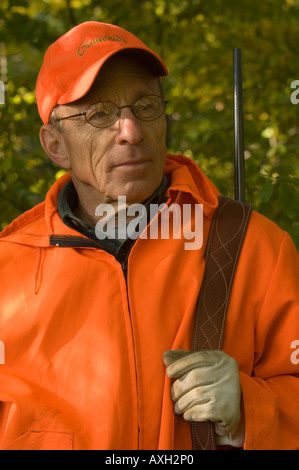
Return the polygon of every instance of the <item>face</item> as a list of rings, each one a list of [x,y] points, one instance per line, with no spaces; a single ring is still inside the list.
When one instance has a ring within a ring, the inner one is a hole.
[[[165,163],[166,147],[166,122],[164,114],[155,121],[148,122],[140,120],[133,115],[131,108],[123,108],[120,117],[111,127],[102,129],[91,126],[83,116],[61,121],[61,134],[70,172],[79,196],[96,204],[116,201],[119,196],[126,196],[128,203],[141,202],[151,195],[161,182]],[[139,97],[150,94],[161,95],[161,89],[157,77],[152,76],[144,66],[129,58],[112,58],[101,70],[93,86],[89,92],[83,99],[68,105],[59,106],[55,113],[55,117],[62,117],[87,111],[87,107],[99,101],[111,101],[119,106],[132,105]]]

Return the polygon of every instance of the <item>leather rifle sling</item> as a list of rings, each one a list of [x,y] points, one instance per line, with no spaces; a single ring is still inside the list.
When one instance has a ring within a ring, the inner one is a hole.
[[[219,203],[212,220],[209,236],[205,253],[205,270],[199,295],[196,306],[192,350],[195,351],[200,350],[221,349],[226,316],[234,273],[252,209],[249,205],[220,195]],[[191,426],[193,450],[211,450],[216,449],[216,445],[214,424],[210,421],[206,422],[198,422],[192,421]]]

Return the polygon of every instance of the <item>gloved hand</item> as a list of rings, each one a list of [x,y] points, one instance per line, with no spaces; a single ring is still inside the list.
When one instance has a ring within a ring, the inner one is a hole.
[[[235,360],[224,352],[219,350],[207,350],[192,352],[180,350],[170,350],[163,353],[163,361],[167,368],[166,372],[169,377],[176,379],[171,388],[172,399],[175,403],[175,412],[182,415],[186,421],[211,421],[215,423],[216,440],[217,444],[227,444],[239,447],[243,445],[244,439],[243,432],[237,429],[241,416],[241,393],[238,364]]]

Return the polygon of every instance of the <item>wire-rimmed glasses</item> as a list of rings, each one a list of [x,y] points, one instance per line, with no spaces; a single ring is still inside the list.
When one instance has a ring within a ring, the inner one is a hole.
[[[87,122],[97,128],[105,128],[113,125],[120,117],[121,109],[130,107],[135,117],[142,121],[153,121],[159,118],[165,111],[167,101],[163,100],[163,98],[157,95],[146,95],[137,99],[133,105],[117,106],[115,103],[107,101],[103,101],[93,104],[87,108],[86,112],[55,119],[57,121],[73,118],[84,115]]]

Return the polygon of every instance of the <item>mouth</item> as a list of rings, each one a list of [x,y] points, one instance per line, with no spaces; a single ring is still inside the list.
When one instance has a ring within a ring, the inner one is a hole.
[[[126,170],[134,170],[143,169],[148,165],[150,164],[150,160],[129,160],[127,161],[121,162],[115,165],[114,164],[114,168]]]

